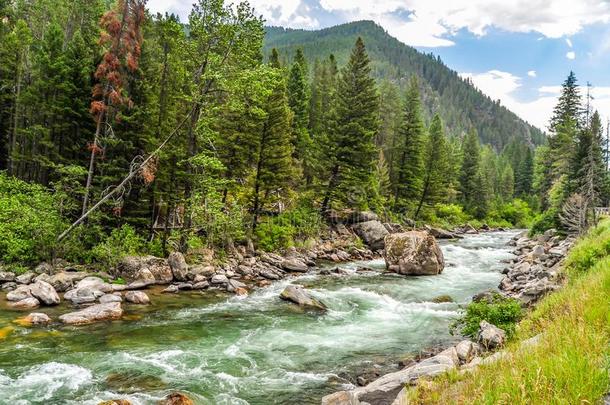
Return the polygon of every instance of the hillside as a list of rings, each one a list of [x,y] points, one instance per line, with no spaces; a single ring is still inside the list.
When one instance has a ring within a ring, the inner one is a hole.
[[[514,138],[536,145],[544,143],[544,134],[537,128],[529,124],[510,111],[475,88],[471,82],[463,79],[434,55],[422,53],[390,36],[383,28],[371,21],[358,21],[316,31],[297,30],[278,27],[266,27],[265,50],[267,55],[273,47],[277,48],[284,60],[291,58],[297,48],[302,48],[306,58],[311,61],[326,58],[331,52],[335,55],[340,66],[346,62],[350,51],[357,37],[361,36],[365,42],[372,64],[375,76],[379,79],[385,78],[404,86],[412,74],[416,74],[421,80],[426,114],[429,118],[436,111],[444,118],[449,134],[461,134],[474,126],[478,131],[481,141],[492,145],[499,151]]]

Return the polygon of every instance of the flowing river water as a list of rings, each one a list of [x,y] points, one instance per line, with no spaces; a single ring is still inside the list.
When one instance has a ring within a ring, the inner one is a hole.
[[[407,277],[384,273],[384,260],[341,264],[350,273],[342,275],[309,274],[279,281],[246,297],[228,296],[220,293],[162,294],[158,291],[148,292],[154,304],[148,307],[124,305],[126,314],[121,321],[78,327],[65,327],[55,324],[47,328],[23,328],[11,322],[21,314],[0,306],[0,404],[97,404],[102,400],[125,398],[136,404],[153,404],[173,390],[185,392],[200,404],[319,404],[322,396],[346,387],[346,378],[377,363],[383,364],[434,346],[447,344],[459,338],[450,335],[449,327],[460,305],[466,304],[476,292],[496,287],[501,278],[502,260],[512,257],[506,244],[516,232],[492,232],[468,236],[458,241],[441,242],[446,262],[445,272],[437,276]],[[326,314],[309,313],[279,299],[278,295],[288,283],[303,284],[330,308]],[[69,310],[65,306],[40,310],[54,317]],[[450,303],[432,303],[433,298],[447,294],[455,301]],[[367,266],[372,271],[356,271],[359,266]]]

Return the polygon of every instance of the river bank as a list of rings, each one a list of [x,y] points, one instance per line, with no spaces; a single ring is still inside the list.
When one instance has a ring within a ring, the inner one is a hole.
[[[467,302],[473,294],[498,284],[501,278],[502,260],[512,257],[505,245],[512,233],[486,233],[466,236],[463,240],[441,242],[448,266],[441,275],[428,277],[407,277],[385,273],[383,260],[359,261],[341,265],[342,275],[326,272],[337,265],[327,266],[306,274],[298,274],[252,291],[250,295],[228,298],[221,290],[203,295],[193,290],[169,295],[156,288],[150,292],[151,306],[126,305],[123,320],[80,327],[63,327],[55,323],[41,329],[24,328],[13,324],[15,330],[4,340],[0,357],[7,366],[3,371],[0,388],[8,399],[30,399],[40,391],[44,397],[89,404],[113,398],[127,398],[135,404],[151,404],[172,390],[186,391],[197,403],[241,404],[294,403],[315,404],[324,395],[343,387],[357,385],[357,377],[375,370],[379,374],[398,369],[397,361],[455,340],[448,332],[448,327],[460,304]],[[314,296],[329,305],[329,311],[322,315],[308,312],[278,299],[278,295],[290,282],[306,286]],[[134,385],[130,390],[112,383],[118,379],[113,374],[123,375],[124,385]],[[42,375],[51,371],[56,375],[52,385],[45,384]],[[439,295],[450,295],[454,302],[433,303]],[[1,311],[3,321],[10,322],[14,314]],[[20,360],[14,358],[14,350],[20,350]],[[356,271],[365,266],[369,271]]]

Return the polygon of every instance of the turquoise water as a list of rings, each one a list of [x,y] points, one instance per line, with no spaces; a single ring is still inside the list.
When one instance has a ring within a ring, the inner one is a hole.
[[[46,328],[23,328],[11,322],[22,313],[0,307],[0,404],[97,404],[102,400],[125,398],[136,404],[152,404],[173,390],[185,391],[199,404],[319,404],[321,396],[349,386],[347,378],[375,363],[389,363],[404,355],[455,340],[447,330],[460,304],[467,303],[473,294],[496,286],[501,278],[502,260],[512,257],[505,244],[515,233],[503,232],[468,236],[461,241],[441,243],[448,266],[440,276],[408,277],[385,274],[383,260],[343,264],[350,274],[340,276],[311,274],[280,281],[247,297],[230,296],[220,293],[166,295],[157,290],[149,293],[153,302],[149,308],[123,304],[127,314],[122,321],[79,327],[64,327],[56,323]],[[277,296],[288,283],[303,284],[330,308],[326,314],[310,313],[280,300]],[[433,303],[429,301],[440,295],[450,295],[456,303]],[[40,309],[53,317],[68,311],[66,307]],[[356,267],[369,266],[373,271],[357,272]]]

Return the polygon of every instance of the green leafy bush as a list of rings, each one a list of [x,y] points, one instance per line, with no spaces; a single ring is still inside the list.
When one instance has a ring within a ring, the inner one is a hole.
[[[93,247],[91,251],[93,259],[102,264],[109,266],[114,266],[124,257],[130,255],[136,255],[145,253],[147,249],[147,245],[144,239],[136,233],[135,229],[129,225],[124,225],[120,228],[114,229],[108,237],[104,241]]]
[[[56,236],[65,228],[67,224],[58,211],[56,202],[53,195],[40,186],[31,184],[0,173],[0,260],[7,264],[15,263],[32,264],[50,258],[55,245]]]
[[[287,211],[275,217],[271,217],[267,218],[256,227],[256,238],[258,246],[264,250],[269,251],[273,251],[286,248],[294,245],[297,241],[301,241],[318,236],[323,228],[323,221],[320,215],[316,210],[309,208],[298,208],[293,210]]]
[[[528,203],[520,199],[514,199],[513,201],[500,205],[491,216],[497,220],[506,222],[512,226],[519,228],[525,228],[529,226],[533,218],[533,213]]]
[[[533,219],[531,228],[530,229],[530,236],[534,236],[543,233],[547,230],[553,228],[557,228],[559,224],[557,220],[557,211],[553,209],[550,209],[538,215]]]
[[[477,335],[480,322],[484,320],[504,330],[509,338],[514,335],[516,323],[523,317],[523,311],[519,302],[514,299],[504,297],[497,293],[494,293],[490,300],[484,300],[476,302],[471,302],[463,311],[462,315],[453,325],[453,330],[459,330],[461,334],[473,338]]]

